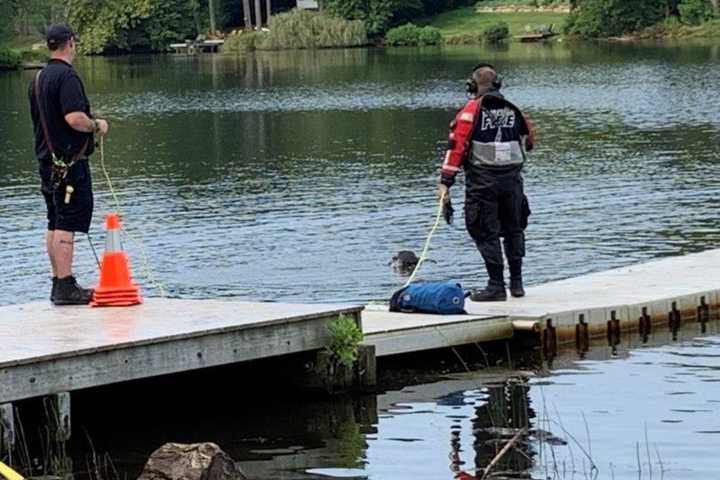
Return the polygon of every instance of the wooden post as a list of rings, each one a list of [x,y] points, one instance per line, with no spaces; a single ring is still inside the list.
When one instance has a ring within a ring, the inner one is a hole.
[[[71,410],[70,397],[70,392],[64,392],[46,397],[45,402],[50,430],[55,440],[59,442],[64,442],[69,440],[71,435],[71,418],[70,414]]]
[[[375,350],[375,345],[358,345],[358,359],[355,366],[355,388],[364,389],[375,387],[377,384],[377,368]]]
[[[15,420],[13,404],[12,403],[0,404],[0,453],[5,452],[12,452],[14,448],[16,439]]]

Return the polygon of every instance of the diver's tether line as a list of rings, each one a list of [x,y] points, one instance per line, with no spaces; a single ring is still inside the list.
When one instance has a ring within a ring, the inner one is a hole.
[[[447,193],[443,192],[439,200],[438,210],[435,221],[426,239],[424,246],[417,263],[412,273],[402,288],[408,287],[414,280],[421,266],[426,259],[432,237],[439,226],[442,217],[445,200]]]
[[[135,239],[133,235],[121,224],[121,230],[136,247],[140,250],[146,274],[149,280],[159,291],[161,297],[166,297],[166,291],[162,283],[157,280],[150,265],[148,257],[141,241]],[[100,165],[112,197],[116,207],[117,213],[121,215],[121,207],[110,177],[105,165],[104,146],[104,136],[101,135],[99,144],[100,148]]]

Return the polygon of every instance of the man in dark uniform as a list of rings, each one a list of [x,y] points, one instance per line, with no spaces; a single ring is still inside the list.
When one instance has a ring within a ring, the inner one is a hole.
[[[51,56],[47,66],[39,73],[30,85],[29,98],[35,137],[35,152],[38,161],[42,192],[46,202],[48,223],[46,241],[53,277],[51,300],[55,305],[73,305],[89,303],[93,292],[78,285],[72,273],[72,269],[75,232],[88,233],[93,209],[93,197],[88,158],[94,149],[94,134],[106,135],[108,131],[108,123],[104,120],[93,118],[82,82],[72,65],[76,52],[76,36],[66,24],[58,24],[50,27],[47,32],[47,43]]]
[[[515,105],[506,100],[500,92],[502,81],[491,64],[477,65],[466,85],[472,97],[458,113],[451,125],[449,146],[442,169],[438,195],[448,201],[449,191],[460,168],[464,168],[466,184],[465,217],[467,229],[477,246],[484,260],[489,280],[486,288],[471,294],[472,301],[503,301],[507,299],[504,278],[504,266],[500,238],[503,237],[503,244],[510,271],[510,291],[513,296],[521,297],[525,295],[522,279],[522,260],[525,254],[524,230],[529,212],[523,190],[522,170],[526,155],[534,146],[534,137],[532,124]]]

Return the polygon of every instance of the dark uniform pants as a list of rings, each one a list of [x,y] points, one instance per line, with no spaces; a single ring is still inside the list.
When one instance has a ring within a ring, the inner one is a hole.
[[[502,237],[508,263],[521,261],[525,254],[525,243],[524,230],[527,225],[527,203],[524,199],[523,180],[520,172],[498,173],[489,172],[474,177],[470,186],[466,189],[465,216],[467,230],[475,242],[485,262],[491,281],[503,282],[503,260],[500,239]]]

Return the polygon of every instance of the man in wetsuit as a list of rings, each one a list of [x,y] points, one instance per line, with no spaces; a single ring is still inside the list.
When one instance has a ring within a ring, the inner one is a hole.
[[[471,295],[472,301],[505,301],[507,297],[504,279],[504,266],[500,238],[503,237],[503,244],[510,271],[510,292],[515,297],[525,296],[522,278],[522,260],[525,255],[525,243],[524,230],[529,212],[523,189],[522,169],[528,152],[534,148],[533,125],[515,105],[506,100],[500,92],[503,83],[492,65],[480,64],[475,67],[467,84],[471,98],[457,114],[450,127],[449,145],[441,172],[438,195],[448,201],[451,187],[460,168],[464,168],[466,185],[465,216],[466,226],[484,260],[489,280],[487,286]]]
[[[35,150],[41,181],[41,188],[46,204],[48,221],[46,239],[47,250],[53,275],[53,283],[50,299],[56,305],[73,305],[90,303],[93,292],[78,285],[72,273],[75,232],[88,233],[93,209],[93,196],[88,158],[94,149],[94,134],[106,135],[108,131],[108,123],[104,120],[93,118],[83,84],[72,65],[76,50],[76,36],[66,24],[57,24],[50,27],[47,32],[47,43],[51,57],[47,65],[30,84],[29,97],[35,137]]]

